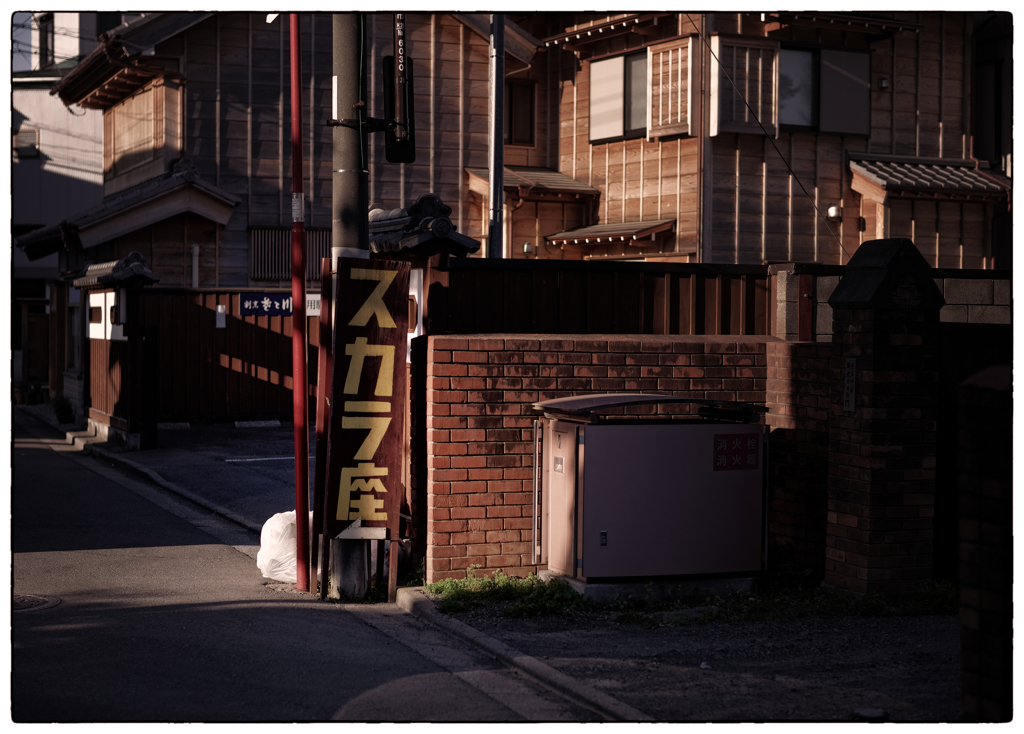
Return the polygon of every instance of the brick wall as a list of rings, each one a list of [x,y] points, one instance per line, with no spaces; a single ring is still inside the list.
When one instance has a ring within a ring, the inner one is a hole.
[[[965,721],[1006,722],[1012,719],[1013,687],[1013,641],[1012,454],[1012,369],[1009,365],[987,369],[964,382],[959,393],[960,484],[960,587],[962,707]]]
[[[423,542],[428,583],[450,577],[463,578],[469,565],[481,565],[486,573],[499,569],[513,576],[539,570],[531,563],[533,402],[584,393],[648,391],[713,399],[764,402],[766,379],[766,345],[775,338],[761,336],[461,335],[421,337],[413,341],[413,457],[419,464],[413,468],[415,505],[424,500],[427,518]],[[675,414],[692,412],[689,405],[639,406],[628,411],[633,414]]]
[[[769,545],[788,549],[781,556],[801,566],[824,572],[825,533],[828,469],[828,416],[831,403],[830,392],[832,376],[830,371],[831,345],[805,342],[775,341],[767,344],[766,406],[771,410],[766,419],[771,428],[769,450]]]
[[[828,517],[826,531],[826,583],[862,593],[911,590],[915,584],[932,577],[934,518],[939,325],[937,310],[864,310],[836,307],[834,311],[835,335],[833,342],[831,407],[829,421]],[[855,358],[856,399],[853,411],[844,411],[845,359]]]

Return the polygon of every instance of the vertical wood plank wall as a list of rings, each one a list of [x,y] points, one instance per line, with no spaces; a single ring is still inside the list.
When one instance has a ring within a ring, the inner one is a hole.
[[[140,319],[143,326],[157,326],[160,360],[158,415],[160,421],[211,419],[231,417],[266,417],[289,416],[292,410],[291,318],[279,316],[240,316],[240,301],[245,295],[238,292],[143,291],[139,297]],[[315,365],[319,343],[318,320],[310,318],[307,325],[307,363]],[[216,329],[216,311],[219,304],[226,308],[226,329]],[[92,350],[112,350],[122,343],[92,340]],[[310,394],[315,397],[316,369],[308,370]],[[110,398],[93,394],[93,406],[113,404]],[[311,411],[316,400],[310,400]]]

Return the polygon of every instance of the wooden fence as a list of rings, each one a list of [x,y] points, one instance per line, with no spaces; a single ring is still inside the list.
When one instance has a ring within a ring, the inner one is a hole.
[[[292,362],[291,351],[292,321],[290,316],[241,316],[240,304],[244,293],[150,290],[139,294],[140,323],[156,338],[159,351],[156,404],[159,420],[165,422],[204,419],[277,417],[290,415],[292,410]],[[315,366],[319,341],[317,320],[310,317],[307,321],[307,363]],[[225,328],[216,328],[217,305],[225,306]],[[310,395],[315,397],[316,369],[308,370]]]
[[[646,263],[452,259],[446,271],[431,270],[427,279],[427,334],[507,333],[514,334],[649,334],[758,335],[771,333],[767,266]]]

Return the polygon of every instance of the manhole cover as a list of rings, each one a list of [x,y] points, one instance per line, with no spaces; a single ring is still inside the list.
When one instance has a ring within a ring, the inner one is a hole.
[[[21,612],[34,611],[49,608],[55,606],[60,603],[60,599],[56,597],[50,597],[15,593],[13,596],[13,612]]]

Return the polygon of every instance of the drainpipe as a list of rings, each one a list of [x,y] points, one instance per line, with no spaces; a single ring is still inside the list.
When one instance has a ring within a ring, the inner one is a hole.
[[[489,74],[489,134],[488,139],[489,187],[489,222],[487,254],[488,258],[500,259],[504,257],[503,246],[503,164],[504,145],[503,134],[504,72],[504,14],[494,12],[491,16]]]
[[[200,248],[198,244],[193,244],[191,247],[192,263],[192,289],[198,289],[199,285],[199,254]]]

